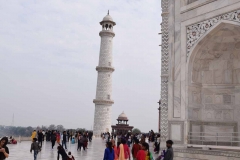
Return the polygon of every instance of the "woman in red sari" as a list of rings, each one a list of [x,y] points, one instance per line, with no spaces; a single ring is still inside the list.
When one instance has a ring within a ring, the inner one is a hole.
[[[56,135],[56,139],[58,144],[60,144],[60,135],[59,130]]]

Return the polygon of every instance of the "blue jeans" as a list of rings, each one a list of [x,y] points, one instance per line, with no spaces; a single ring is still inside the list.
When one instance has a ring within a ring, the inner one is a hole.
[[[67,149],[66,141],[62,141],[62,148],[65,144],[65,149]]]
[[[128,147],[130,147],[131,143],[130,141],[127,141]]]
[[[38,152],[37,150],[34,150],[34,160],[37,160],[37,156]]]

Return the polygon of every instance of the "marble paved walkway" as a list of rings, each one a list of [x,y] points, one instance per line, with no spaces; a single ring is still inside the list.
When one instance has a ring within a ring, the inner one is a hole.
[[[76,160],[102,160],[103,158],[104,151],[105,147],[105,142],[101,139],[93,139],[93,141],[88,145],[88,149],[85,151],[77,151],[77,144],[67,144],[68,150],[69,151],[71,151],[74,156]],[[21,141],[23,142],[16,144],[18,145],[8,145],[8,147],[10,151],[10,157],[6,160],[33,160],[33,152],[31,155],[30,151],[30,147],[31,143],[30,141]],[[52,151],[51,147],[51,143],[49,142],[44,142],[43,145],[42,150],[38,155],[38,160],[57,160],[57,144]],[[151,149],[152,151],[152,144],[150,144]]]

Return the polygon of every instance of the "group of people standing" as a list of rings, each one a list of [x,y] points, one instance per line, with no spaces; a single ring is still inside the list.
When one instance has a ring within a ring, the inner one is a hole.
[[[108,138],[108,134],[104,134],[103,137],[105,137],[106,143],[106,147],[103,160],[129,160],[131,159],[131,155],[132,153],[133,160],[153,160],[154,158],[153,154],[149,151],[149,145],[152,141],[153,142],[155,149],[154,147],[154,151],[157,155],[158,154],[160,150],[160,134],[156,134],[152,131],[150,131],[149,134],[137,134],[133,135],[129,133],[125,134],[126,135],[120,134],[118,134],[117,139],[117,147],[115,144],[115,140],[113,140],[117,138],[112,138],[111,143]],[[166,143],[167,150],[164,150],[162,154],[158,156],[156,160],[173,160],[173,151],[172,146],[173,142],[169,139]],[[147,137],[149,138],[149,143],[145,142]],[[133,145],[130,153],[130,148],[132,144],[133,142]]]
[[[46,137],[46,141],[51,141],[52,147],[52,149],[53,151],[56,141],[59,146],[57,147],[58,153],[58,158],[57,158],[58,160],[61,154],[62,160],[74,159],[74,158],[71,154],[71,152],[66,153],[67,149],[67,142],[74,140],[74,144],[77,140],[78,145],[77,150],[81,150],[81,148],[86,149],[88,144],[88,139],[91,143],[92,139],[92,132],[85,132],[83,133],[79,132],[75,132],[75,136],[71,133],[68,131],[63,131],[62,133],[58,131],[54,130],[45,132],[41,130],[37,131],[35,129],[32,133],[31,138],[32,138],[32,142],[30,150],[31,153],[34,152],[34,160],[38,159],[37,158],[37,154],[41,151],[42,143],[44,140],[45,135]]]

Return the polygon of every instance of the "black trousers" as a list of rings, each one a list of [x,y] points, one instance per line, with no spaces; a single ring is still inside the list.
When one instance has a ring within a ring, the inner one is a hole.
[[[42,140],[38,140],[38,141],[42,148]]]
[[[83,143],[78,142],[78,146],[77,151],[79,148],[81,152],[81,147],[82,149],[82,146],[85,151],[85,147]]]
[[[50,141],[52,142],[52,149],[55,145],[55,140]]]

